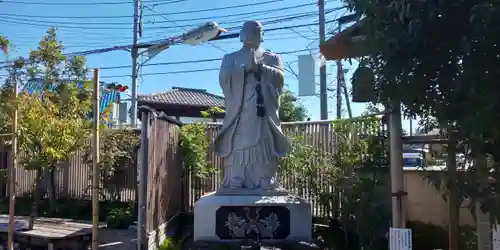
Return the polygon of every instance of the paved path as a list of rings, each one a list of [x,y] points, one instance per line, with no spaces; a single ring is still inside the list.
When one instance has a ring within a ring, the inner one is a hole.
[[[221,244],[217,244],[205,242],[192,242],[192,237],[185,242],[185,243],[182,249],[185,250],[235,250],[246,249],[250,250],[253,249],[249,246],[245,246],[248,248],[243,247],[238,244],[232,245]],[[260,246],[260,250],[321,250],[318,246],[312,243],[300,242],[302,243],[298,243],[288,244],[285,246],[279,246],[281,247],[270,245]]]
[[[136,243],[135,245],[137,233],[135,231],[129,230],[107,229],[100,229],[99,239],[100,245],[99,249],[108,250],[136,250],[137,248]]]

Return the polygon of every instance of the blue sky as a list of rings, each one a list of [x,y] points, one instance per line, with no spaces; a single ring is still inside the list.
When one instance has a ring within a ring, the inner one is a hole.
[[[76,5],[83,2],[99,2],[80,0],[6,0],[0,3],[0,34],[7,36],[15,46],[10,56],[14,57],[28,54],[30,50],[36,48],[38,42],[48,28],[52,26],[58,27],[58,36],[66,47],[65,52],[75,52],[128,44],[132,42],[132,23],[133,5],[127,0],[107,0],[101,2],[123,2],[123,4],[103,5]],[[248,7],[191,13],[184,13],[189,11],[265,2],[269,0],[242,0],[238,1],[222,0],[203,1],[199,0],[186,0],[168,4],[154,4],[169,2],[169,0],[144,0],[143,35],[141,42],[156,40],[182,34],[186,28],[193,27],[210,20],[221,23],[223,27],[237,27],[247,20],[263,20],[265,29],[287,26],[311,24],[317,22],[318,16],[313,13],[317,10],[316,1],[287,0]],[[217,70],[186,73],[171,73],[178,71],[184,71],[219,68],[220,61],[150,66],[142,67],[138,93],[149,93],[165,91],[174,87],[200,88],[216,94],[222,94],[218,83],[218,74]],[[226,52],[237,50],[241,46],[238,39],[230,39],[197,46],[181,45],[173,46],[147,63],[159,63],[221,58]],[[294,51],[309,48],[314,56],[318,56],[318,26],[310,25],[306,27],[276,31],[265,33],[264,46],[274,52]],[[131,65],[130,53],[125,50],[87,56],[89,67],[100,68]],[[101,69],[102,81],[116,81],[122,84],[130,85],[131,67],[117,69]],[[307,109],[312,120],[319,119],[319,97],[313,96],[299,98]],[[265,25],[266,21],[272,20],[284,15],[304,14],[311,13],[311,15],[303,18]],[[282,54],[284,62],[296,71],[297,65],[297,56],[308,52]],[[336,77],[333,62],[327,64],[329,88],[333,88]],[[296,93],[298,81],[292,74],[286,73],[286,86]],[[335,101],[333,92],[329,92],[329,119],[335,118]],[[331,20],[346,14],[345,9],[326,14],[326,20]],[[352,107],[354,116],[361,115],[365,105],[354,103]],[[325,9],[332,9],[340,6],[341,0],[327,0]],[[346,76],[348,82],[357,64],[350,65],[346,62],[343,67],[350,69]],[[311,5],[266,13],[255,12],[309,4]],[[334,23],[326,25],[328,38],[336,27]],[[48,18],[55,16],[64,16],[69,18]],[[408,122],[404,121],[404,127],[408,129]],[[61,5],[57,3],[65,3],[74,5]],[[25,3],[43,3],[41,5]],[[344,111],[343,118],[348,115]],[[218,18],[206,19],[214,16]]]

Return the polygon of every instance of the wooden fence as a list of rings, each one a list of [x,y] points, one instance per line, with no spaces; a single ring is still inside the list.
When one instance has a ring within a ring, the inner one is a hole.
[[[211,153],[207,156],[217,171],[205,180],[199,180],[193,177],[188,171],[184,169],[179,158],[178,143],[178,125],[161,119],[155,119],[151,132],[153,138],[150,142],[149,148],[155,150],[150,150],[148,174],[148,192],[152,200],[148,201],[148,213],[157,211],[161,211],[167,207],[171,207],[170,211],[191,211],[195,202],[203,195],[216,190],[223,177],[224,172],[222,160]],[[82,152],[75,152],[71,157],[56,173],[55,180],[58,197],[63,198],[90,199],[91,189],[91,168],[82,161]],[[295,136],[301,136],[305,143],[329,152],[334,150],[334,128],[331,121],[311,121],[309,122],[302,122],[282,123],[282,128],[285,134]],[[325,191],[333,192],[334,186],[318,174],[311,175],[309,179],[299,187],[294,176],[286,175],[278,176],[282,186],[291,192],[301,196],[306,199],[312,204],[315,215],[323,217],[331,217],[332,207],[326,207],[320,204],[314,194],[309,189],[313,182],[315,187],[320,186]],[[16,172],[17,187],[16,192],[18,196],[27,196],[32,189],[35,172],[18,168]],[[136,197],[137,177],[137,169],[133,168],[124,176],[125,188],[120,193],[120,201],[135,201]],[[211,124],[206,134],[211,140],[217,132],[220,124]],[[111,200],[111,194],[104,193],[102,199]],[[170,216],[165,213],[157,216]],[[151,224],[151,228],[158,226]],[[158,220],[163,221],[165,217]]]
[[[147,161],[140,164],[139,166],[147,165],[146,207],[145,215],[146,219],[146,223],[145,228],[148,235],[149,244],[161,244],[170,221],[179,213],[183,211],[183,170],[181,162],[179,147],[179,129],[180,123],[166,118],[155,112],[150,110],[142,115],[143,122],[147,122],[147,128],[145,138],[147,138],[148,146],[146,147],[147,155],[147,159],[140,159],[140,161]]]
[[[329,181],[318,173],[312,176],[306,181],[302,180],[302,185],[297,185],[298,182],[293,175],[280,175],[278,172],[278,176],[281,186],[291,192],[302,197],[310,202],[315,216],[326,218],[332,218],[334,209],[333,208],[334,204],[325,205],[319,203],[318,197],[313,196],[318,192],[332,192],[336,188]],[[310,121],[306,122],[293,122],[281,124],[283,132],[289,136],[298,136],[303,138],[303,142],[325,151],[329,152],[333,152],[335,144],[334,124],[330,121]],[[215,191],[222,180],[224,174],[223,161],[211,151],[208,156],[210,162],[216,171],[208,178],[204,180],[200,180],[196,179],[190,175],[187,179],[190,183],[187,183],[188,199],[187,209],[191,210],[198,199],[205,194]],[[368,132],[368,130],[377,130],[369,132],[380,132],[381,127],[366,127],[364,123],[356,123],[356,131],[361,132]],[[211,124],[207,132],[208,138],[214,138],[219,128],[219,124]],[[322,189],[315,192],[311,192],[311,188],[314,184],[315,189],[319,186]]]
[[[84,152],[78,151],[72,154],[69,160],[63,163],[55,172],[54,181],[56,189],[56,194],[58,198],[66,198],[87,200],[91,200],[91,180],[92,172],[91,165],[85,163],[82,157]],[[101,191],[101,200],[112,200],[117,198],[112,196],[118,196],[118,200],[126,202],[135,200],[136,196],[135,192],[137,184],[137,169],[134,167],[129,169],[128,173],[124,173],[121,178],[123,188],[116,194],[105,189]],[[22,167],[16,168],[16,197],[29,197],[34,187],[35,171],[28,171]],[[10,150],[4,150],[0,152],[0,159],[4,163],[3,167],[6,168],[11,156]],[[1,190],[2,196],[6,195],[6,189]],[[101,183],[101,187],[105,186]]]

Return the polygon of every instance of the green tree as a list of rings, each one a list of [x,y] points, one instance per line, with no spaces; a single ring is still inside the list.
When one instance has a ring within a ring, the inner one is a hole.
[[[6,38],[8,37],[2,36],[0,34],[0,50],[2,50],[5,55],[7,55],[9,50],[10,45],[10,41]]]
[[[337,120],[334,124],[335,147],[328,151],[311,140],[307,140],[307,132],[303,131],[298,133],[288,134],[291,144],[291,151],[284,157],[279,159],[280,163],[279,176],[287,183],[293,183],[294,191],[299,196],[315,197],[316,201],[322,206],[322,210],[335,215],[332,221],[339,222],[342,226],[332,224],[329,230],[322,236],[329,249],[387,249],[387,244],[379,245],[376,241],[385,235],[389,221],[388,195],[387,176],[379,173],[387,164],[387,154],[386,139],[380,130],[380,120],[376,117],[367,117],[356,121],[346,120]],[[358,240],[354,242],[345,240],[351,237],[351,233],[355,233]]]
[[[348,7],[364,18],[360,31],[368,36],[366,45],[373,53],[361,60],[360,66],[370,68],[375,74],[374,86],[377,91],[379,101],[383,102],[389,99],[401,100],[406,115],[424,117],[423,122],[428,129],[431,125],[456,131],[456,137],[462,146],[463,152],[475,158],[484,156],[488,157],[488,169],[467,174],[475,178],[459,181],[464,195],[474,198],[482,198],[485,211],[499,212],[497,203],[491,194],[500,187],[499,175],[500,141],[500,114],[497,110],[500,105],[500,101],[497,97],[500,87],[497,83],[499,77],[500,35],[500,3],[492,0],[470,1],[411,1],[389,0],[381,1],[347,0]],[[479,184],[487,178],[492,179],[478,191]],[[496,213],[498,219],[500,213]]]
[[[219,107],[215,107],[201,112],[201,115],[205,120],[183,125],[179,131],[179,136],[182,158],[185,166],[192,172],[190,174],[201,181],[215,171],[213,166],[207,156],[209,149],[210,141],[208,136],[207,138],[207,132],[212,128],[207,123],[209,119],[214,117],[218,114],[224,113],[223,109]]]
[[[131,169],[135,169],[137,161],[137,155],[140,142],[139,136],[135,131],[127,129],[103,129],[100,138],[100,162],[98,163],[100,168],[100,180],[104,188],[111,197],[111,199],[121,201],[121,191],[125,188],[127,188],[125,178],[131,173]],[[92,157],[92,149],[90,144],[86,144],[84,148],[83,160],[91,167]]]
[[[5,136],[8,132],[7,128],[8,128],[7,124],[1,123],[3,124],[0,124],[0,136],[0,148],[4,150],[6,140],[6,136]],[[4,53],[6,60],[8,57],[8,53],[10,45],[10,41],[4,36],[0,36],[0,49]],[[8,173],[4,166],[1,166],[5,168],[0,170],[0,182],[3,186],[7,184],[8,177]],[[0,113],[0,121],[3,121],[8,114],[1,112]],[[4,103],[0,102],[0,110],[2,110],[5,105]],[[4,93],[0,92],[0,101],[2,98],[3,94]]]
[[[0,50],[4,53],[6,60],[8,56],[8,52],[10,45],[10,41],[6,38],[8,37],[2,36],[0,34]],[[8,124],[6,123],[1,123],[0,126],[0,133],[3,134],[9,133],[10,130],[8,130]],[[5,100],[10,97],[9,93],[5,91],[1,91],[3,92],[0,92],[0,99]],[[10,102],[6,101],[8,102],[0,102],[0,109],[5,110],[10,109],[6,106],[10,106]],[[2,112],[0,114],[0,120],[2,121],[7,120],[7,117],[10,116],[10,113]],[[2,147],[4,146],[3,143],[3,139],[2,142]]]
[[[305,107],[301,104],[300,104],[298,100],[293,93],[289,90],[285,90],[282,94],[280,98],[280,107],[279,112],[280,120],[283,122],[304,121],[307,116],[307,111]]]
[[[38,83],[43,83],[43,87],[31,94],[24,91],[18,96],[14,104],[17,108],[19,113],[19,127],[18,131],[19,147],[21,154],[20,163],[25,169],[35,171],[36,175],[35,182],[34,203],[32,213],[32,220],[37,214],[40,198],[48,191],[50,201],[51,213],[56,209],[56,189],[54,181],[55,172],[62,162],[68,159],[72,153],[88,140],[91,126],[88,115],[91,110],[91,101],[86,89],[77,86],[76,81],[84,80],[86,72],[85,59],[81,57],[74,57],[68,58],[63,55],[63,44],[57,40],[55,29],[49,29],[40,42],[37,50],[31,51],[28,59],[19,58],[9,72],[8,82],[2,87],[3,97],[12,92],[12,82],[16,81],[25,89],[29,89]],[[10,123],[10,116],[5,116],[4,124]],[[11,98],[2,98],[2,103],[8,102]],[[10,111],[4,108],[0,113],[5,114]],[[1,107],[9,107],[7,104]]]

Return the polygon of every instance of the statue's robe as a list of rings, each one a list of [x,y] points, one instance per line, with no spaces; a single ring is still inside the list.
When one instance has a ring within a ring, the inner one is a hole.
[[[224,158],[225,166],[225,176],[222,186],[224,188],[261,188],[268,189],[276,187],[277,158],[286,154],[290,148],[290,144],[280,129],[279,110],[279,99],[283,89],[284,81],[283,63],[279,55],[258,48],[256,52],[256,60],[261,64],[262,76],[260,81],[265,110],[265,117],[257,117],[256,96],[255,86],[260,82],[251,74],[245,75],[243,64],[245,64],[246,52],[241,50],[225,55],[220,70],[219,81],[225,97],[225,116],[223,125],[214,141],[214,150],[217,156]]]

